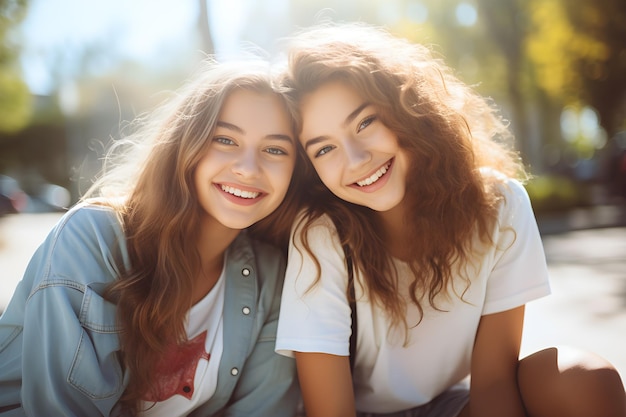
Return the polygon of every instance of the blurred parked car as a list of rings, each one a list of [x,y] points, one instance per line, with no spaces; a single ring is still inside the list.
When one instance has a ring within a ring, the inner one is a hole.
[[[14,178],[4,175],[0,175],[0,216],[13,213],[18,213],[24,210],[28,204],[29,198],[27,194],[20,187],[18,182]]]
[[[55,184],[45,183],[39,185],[37,191],[36,195],[31,196],[31,203],[29,207],[29,211],[38,212],[52,212],[54,211],[59,212],[67,210],[71,203],[71,199],[70,192],[65,188]]]

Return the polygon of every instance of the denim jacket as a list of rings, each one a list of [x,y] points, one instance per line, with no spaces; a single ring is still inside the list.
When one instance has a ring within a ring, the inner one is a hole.
[[[128,376],[120,362],[116,306],[102,298],[103,289],[119,276],[120,266],[128,268],[129,261],[124,234],[115,214],[111,209],[92,205],[79,205],[65,214],[35,253],[6,310],[0,318],[0,404],[1,416],[33,416],[37,417],[72,416],[123,416],[117,403],[127,384]],[[210,400],[192,412],[189,416],[294,416],[299,395],[294,360],[275,354],[274,348],[285,262],[278,249],[251,239],[244,230],[231,245],[227,253],[225,299],[223,316],[224,350],[219,367],[217,389]]]

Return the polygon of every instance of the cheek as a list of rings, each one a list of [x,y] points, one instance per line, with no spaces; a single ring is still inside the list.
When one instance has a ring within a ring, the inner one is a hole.
[[[287,163],[279,164],[272,164],[266,168],[266,172],[268,172],[274,187],[275,191],[285,193],[289,187],[295,166],[295,160]]]
[[[193,185],[197,194],[198,194],[201,188],[202,180],[202,176],[203,168],[202,170],[202,165],[201,163],[196,166],[196,167],[193,174]]]
[[[194,180],[197,184],[201,183],[205,179],[208,163],[207,159],[209,158],[205,157],[200,160],[195,168],[193,176],[194,176]]]
[[[336,164],[326,163],[319,163],[314,165],[316,171],[322,182],[325,186],[331,190],[336,187],[340,185],[340,179],[339,168]]]

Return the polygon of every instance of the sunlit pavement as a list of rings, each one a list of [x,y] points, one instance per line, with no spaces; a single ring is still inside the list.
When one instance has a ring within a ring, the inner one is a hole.
[[[53,226],[63,213],[38,213],[36,214],[13,214],[0,217],[0,310],[4,310],[18,282],[21,278],[31,257],[36,249],[43,241]]]
[[[522,349],[522,356],[545,347],[559,345],[570,345],[594,351],[612,362],[620,371],[622,378],[626,381],[626,227],[608,227],[554,234],[548,233],[543,237],[552,283],[553,295],[528,303]],[[10,215],[0,219],[0,310],[4,309],[31,256],[61,215],[57,213]]]
[[[532,302],[527,305],[522,354],[527,354],[544,347],[558,345],[569,345],[593,351],[603,356],[615,365],[626,383],[626,227],[620,227],[582,230],[555,235],[548,235],[543,238],[551,279],[552,295]]]

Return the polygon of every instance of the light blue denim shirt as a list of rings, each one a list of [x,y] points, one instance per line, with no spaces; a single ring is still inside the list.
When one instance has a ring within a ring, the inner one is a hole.
[[[11,408],[0,415],[48,417],[61,416],[122,416],[117,404],[128,379],[120,363],[118,334],[119,330],[115,317],[116,306],[102,298],[104,288],[118,277],[121,265],[128,268],[129,262],[124,233],[112,209],[90,205],[80,205],[65,214],[35,253],[6,310],[0,318],[0,410]],[[225,300],[223,317],[224,349],[219,368],[216,392],[209,401],[194,411],[190,416],[294,416],[299,395],[294,360],[275,354],[274,349],[285,262],[277,248],[252,240],[244,230],[227,250]]]

